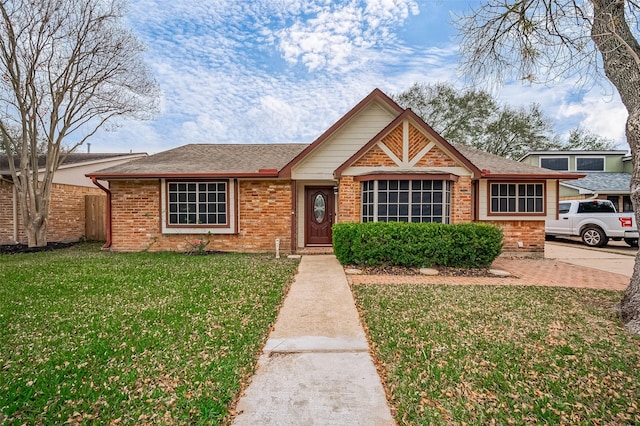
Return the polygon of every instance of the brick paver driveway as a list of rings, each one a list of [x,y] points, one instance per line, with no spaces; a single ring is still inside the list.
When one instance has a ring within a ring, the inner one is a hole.
[[[568,247],[559,248],[554,247],[546,251],[559,255],[573,253],[570,258],[542,259],[512,259],[498,258],[491,267],[511,272],[512,276],[507,278],[489,277],[416,276],[382,275],[348,275],[350,284],[379,283],[405,283],[477,285],[529,285],[620,290],[626,289],[631,274],[632,256],[608,254],[596,255],[589,253],[584,254],[586,261],[581,263],[591,265],[585,266],[567,262],[579,262],[580,257]],[[604,265],[604,269],[617,270],[623,273],[617,273],[599,269]],[[622,266],[615,265],[611,262],[625,262]]]

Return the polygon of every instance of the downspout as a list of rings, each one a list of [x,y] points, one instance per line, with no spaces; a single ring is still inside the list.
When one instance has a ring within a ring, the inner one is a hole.
[[[107,197],[106,210],[106,242],[102,248],[107,249],[111,247],[112,241],[112,195],[110,190],[98,182],[96,177],[91,177],[93,184],[104,191]]]

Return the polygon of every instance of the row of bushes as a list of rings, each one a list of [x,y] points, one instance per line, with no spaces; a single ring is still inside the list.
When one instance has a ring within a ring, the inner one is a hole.
[[[342,265],[390,265],[412,267],[446,266],[451,267],[488,267],[501,252],[503,236],[502,230],[494,225],[478,223],[449,224],[431,223],[379,223],[336,223],[333,228],[333,250]]]

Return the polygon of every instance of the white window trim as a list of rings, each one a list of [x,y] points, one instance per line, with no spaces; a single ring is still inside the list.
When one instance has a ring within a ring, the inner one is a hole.
[[[228,225],[222,227],[218,226],[212,227],[200,226],[198,227],[168,226],[167,219],[167,201],[168,197],[167,190],[167,182],[174,182],[177,180],[171,179],[161,179],[161,233],[166,234],[233,234],[237,233],[236,214],[237,205],[236,194],[236,181],[233,179],[213,179],[201,182],[219,181],[223,180],[227,182],[229,196],[227,204]]]
[[[574,168],[576,172],[604,172],[606,169],[606,157],[604,156],[582,155],[578,156],[576,156],[574,160]],[[579,157],[581,159],[602,159],[603,163],[603,167],[602,170],[583,170],[578,168],[578,161]]]
[[[544,168],[544,166],[542,166],[542,160],[545,159],[566,159],[567,161],[567,169],[565,170],[557,170],[560,171],[569,171],[571,168],[571,164],[570,157],[568,156],[541,156],[540,155],[538,163],[539,162],[538,166],[542,168]]]

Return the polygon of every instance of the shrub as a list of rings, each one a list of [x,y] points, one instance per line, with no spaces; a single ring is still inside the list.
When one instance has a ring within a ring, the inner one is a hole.
[[[333,225],[333,246],[336,257],[344,265],[389,265],[409,267],[447,266],[452,267],[488,267],[501,252],[503,235],[502,230],[495,225],[479,223],[466,223],[453,225],[434,223],[379,223],[341,223]]]

